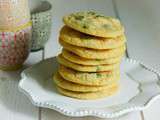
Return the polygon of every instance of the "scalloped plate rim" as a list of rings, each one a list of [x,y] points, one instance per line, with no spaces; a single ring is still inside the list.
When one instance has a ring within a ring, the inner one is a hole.
[[[121,110],[111,113],[105,113],[105,110],[104,113],[99,112],[95,110],[87,110],[71,111],[67,110],[57,105],[55,105],[43,102],[36,102],[34,101],[32,93],[29,92],[22,88],[21,85],[25,79],[27,79],[26,75],[25,74],[26,68],[21,74],[21,79],[18,86],[19,91],[26,95],[28,97],[32,104],[38,107],[53,109],[54,110],[61,113],[61,114],[72,117],[79,117],[92,116],[102,118],[115,118],[123,115],[130,112],[135,111],[140,111],[144,110],[149,107],[152,103],[158,99],[160,99],[160,94],[158,94],[149,99],[148,101],[141,106],[131,106],[127,108],[123,109],[123,107]],[[155,73],[158,77],[159,80],[160,76],[160,73],[154,69],[153,69],[149,67],[143,63],[132,59],[130,58],[125,58],[126,61],[131,63],[136,64],[136,63],[141,65],[147,69],[148,70]],[[40,62],[28,68],[28,69],[33,67],[38,64],[39,64],[44,61],[40,61]],[[47,60],[52,58],[47,58],[49,59],[44,59]]]

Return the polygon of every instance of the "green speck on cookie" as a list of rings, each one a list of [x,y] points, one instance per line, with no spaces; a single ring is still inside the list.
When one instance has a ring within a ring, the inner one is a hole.
[[[95,17],[97,18],[102,17],[100,18],[105,18],[105,16],[101,15],[97,15]]]
[[[88,14],[93,15],[97,14],[96,13],[92,11],[91,11],[89,12],[88,13]]]
[[[84,17],[85,16],[75,16],[75,19],[81,21]]]
[[[102,75],[98,73],[96,74],[98,79],[99,78],[102,76]]]
[[[112,29],[112,25],[108,24],[104,24],[103,27],[108,29]]]
[[[97,71],[101,70],[99,66],[97,66],[96,71]]]
[[[88,26],[84,24],[83,27],[84,29],[88,29],[89,27]]]
[[[97,61],[101,61],[101,59],[94,59]]]

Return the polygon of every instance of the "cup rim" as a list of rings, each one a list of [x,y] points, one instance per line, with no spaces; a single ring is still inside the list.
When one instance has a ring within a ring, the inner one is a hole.
[[[52,4],[48,1],[40,1],[41,3],[41,5],[37,7],[37,9],[35,10],[31,11],[31,15],[43,13],[48,12],[52,10]],[[42,9],[38,9],[39,8],[43,6],[45,4],[47,7],[41,10]]]

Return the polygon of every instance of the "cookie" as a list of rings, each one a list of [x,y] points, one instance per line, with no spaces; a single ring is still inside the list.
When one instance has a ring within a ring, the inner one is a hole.
[[[62,55],[61,53],[57,58],[58,62],[63,65],[70,68],[78,71],[87,72],[96,72],[107,71],[111,71],[119,68],[120,67],[120,63],[111,64],[101,65],[92,66],[90,65],[82,65],[71,62],[65,59]]]
[[[88,35],[82,33],[72,29],[66,26],[65,26],[61,29],[60,34],[60,39],[61,39],[67,43],[71,44],[76,46],[89,48],[96,49],[111,49],[119,47],[123,45],[126,41],[126,39],[124,34],[120,36],[113,38],[108,38],[96,37]]]
[[[55,84],[56,82],[56,85],[64,89],[72,91],[81,92],[94,92],[103,90],[107,89],[111,86],[118,84],[118,82],[110,84],[111,85],[101,86],[91,86],[83,85],[71,82],[66,80],[61,77],[59,73],[57,73],[54,75],[54,79],[53,77]]]
[[[72,69],[66,67],[62,65],[60,65],[58,71],[61,76],[66,80],[71,82],[76,83],[83,85],[96,86],[100,86],[109,85],[113,83],[116,83],[120,78],[120,74],[119,70],[105,72],[93,73],[82,72],[76,71]]]
[[[114,94],[118,91],[119,86],[117,85],[113,85],[115,86],[112,86],[107,89],[99,91],[93,92],[77,92],[64,89],[60,87],[57,87],[58,92],[66,96],[74,98],[86,100],[90,100],[97,99],[110,96]]]
[[[90,59],[108,59],[123,55],[125,51],[126,48],[125,45],[123,45],[119,47],[114,49],[100,50],[91,49],[75,46],[67,43],[62,40],[59,40],[60,44],[67,50],[74,53],[79,56]]]
[[[68,51],[68,50],[63,49],[62,52],[62,56],[69,61],[71,61],[71,62],[83,65],[99,65],[108,64],[112,64],[120,62],[122,58],[122,56],[114,57],[116,58],[104,59],[89,59],[83,58],[73,53]]]
[[[83,33],[84,33],[95,36],[111,38],[109,37],[116,37],[121,35],[124,34],[124,29],[119,20],[114,18],[101,15],[91,11],[87,12],[85,11],[83,12],[79,12],[64,16],[63,21],[66,25],[74,29]]]

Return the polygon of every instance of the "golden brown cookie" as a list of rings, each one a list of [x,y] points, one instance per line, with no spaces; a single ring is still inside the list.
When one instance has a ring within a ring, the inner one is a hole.
[[[74,53],[79,56],[90,59],[108,59],[113,58],[118,56],[122,56],[124,53],[126,49],[125,45],[119,47],[114,49],[102,50],[98,50],[85,48],[72,45],[67,43],[62,40],[59,40],[60,43],[64,48],[65,49],[69,51]]]
[[[120,56],[108,59],[87,59],[79,56],[73,53],[68,51],[68,50],[63,49],[62,52],[62,56],[69,61],[71,61],[71,62],[83,65],[99,65],[108,64],[112,64],[120,62],[122,58],[122,56]]]
[[[116,37],[121,35],[124,34],[124,29],[119,20],[114,18],[101,15],[91,11],[88,12],[86,11],[82,12],[79,12],[71,14],[64,16],[63,20],[66,25],[74,29],[83,33],[84,33],[95,36],[111,38],[109,37]]]
[[[57,58],[58,62],[63,65],[70,68],[78,71],[87,72],[96,72],[107,71],[111,71],[119,68],[120,67],[120,63],[111,64],[101,65],[94,65],[96,66],[90,65],[82,65],[71,62],[66,59],[61,55],[63,54],[60,54]]]
[[[113,95],[117,92],[119,87],[118,85],[113,85],[115,86],[112,86],[107,89],[95,92],[77,92],[64,89],[60,87],[57,87],[57,89],[59,92],[60,93],[66,96],[79,99],[89,100],[102,98],[107,97]]]
[[[67,43],[71,44],[76,46],[89,48],[96,49],[111,49],[119,47],[123,45],[124,43],[125,45],[126,39],[124,34],[120,36],[113,38],[108,38],[96,37],[88,35],[82,33],[72,29],[66,26],[65,26],[61,29],[60,34],[60,39],[61,39]]]
[[[103,90],[107,89],[111,86],[116,85],[119,83],[117,82],[113,83],[109,85],[101,86],[91,86],[83,85],[71,82],[66,80],[61,77],[59,73],[55,73],[54,78],[53,79],[57,86],[58,86],[64,89],[77,92],[94,92]]]
[[[76,83],[83,85],[98,86],[110,85],[111,84],[116,83],[118,82],[120,78],[120,74],[119,70],[105,72],[93,73],[82,72],[76,71],[72,69],[66,67],[62,65],[60,65],[58,71],[61,76],[66,80],[71,82]]]

